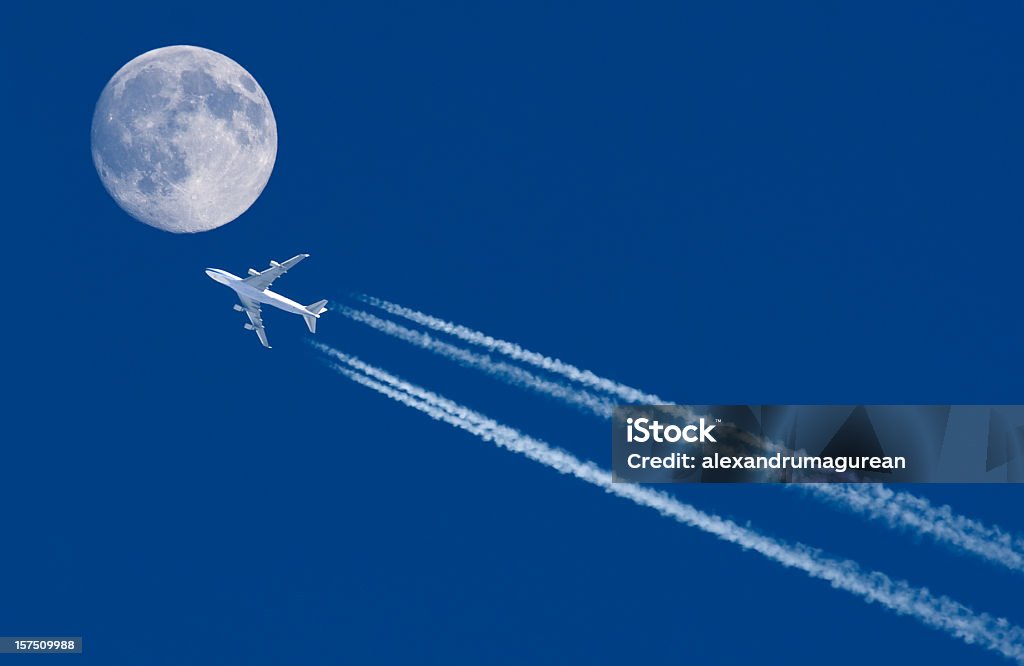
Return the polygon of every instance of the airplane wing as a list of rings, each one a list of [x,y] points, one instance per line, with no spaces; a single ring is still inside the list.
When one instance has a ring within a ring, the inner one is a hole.
[[[245,278],[244,282],[249,285],[261,291],[267,289],[275,280],[304,259],[308,257],[308,254],[301,254],[281,263],[274,261],[270,261],[271,267],[259,273],[253,269],[249,269],[249,273],[250,277]]]
[[[251,330],[254,330],[263,346],[267,348],[271,347],[268,342],[261,316],[261,309],[259,303],[244,297],[240,297],[244,309],[250,321]]]

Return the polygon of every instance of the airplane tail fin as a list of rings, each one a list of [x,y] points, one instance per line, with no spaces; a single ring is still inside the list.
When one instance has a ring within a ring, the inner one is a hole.
[[[328,301],[325,299],[305,307],[310,314],[303,316],[308,328],[311,333],[315,333],[316,327],[316,322],[319,315],[326,311],[326,305]]]

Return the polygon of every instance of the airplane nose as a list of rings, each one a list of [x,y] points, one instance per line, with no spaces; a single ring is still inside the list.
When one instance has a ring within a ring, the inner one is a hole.
[[[212,279],[216,279],[215,274],[212,269],[206,269],[205,271],[206,275]]]

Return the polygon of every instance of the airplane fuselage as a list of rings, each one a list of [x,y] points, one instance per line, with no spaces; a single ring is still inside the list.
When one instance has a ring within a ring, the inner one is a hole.
[[[230,288],[240,295],[253,301],[269,305],[290,313],[306,316],[310,314],[304,306],[294,301],[274,292],[269,289],[259,290],[249,285],[241,278],[221,269],[207,269],[206,274],[215,281]]]

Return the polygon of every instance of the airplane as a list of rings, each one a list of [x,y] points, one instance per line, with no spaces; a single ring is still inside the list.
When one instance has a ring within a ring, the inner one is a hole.
[[[307,307],[269,290],[270,285],[279,277],[310,255],[300,254],[284,262],[270,261],[270,267],[264,271],[248,270],[248,277],[242,278],[221,269],[209,268],[204,272],[212,279],[234,290],[242,303],[233,306],[234,310],[247,313],[249,322],[244,325],[245,329],[255,331],[262,345],[267,348],[271,347],[267,338],[261,316],[261,304],[271,305],[287,312],[302,315],[310,332],[315,333],[317,319],[326,309],[327,300],[321,300]]]

